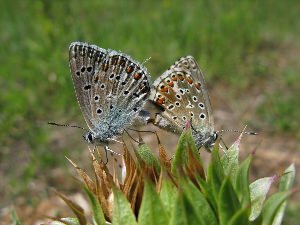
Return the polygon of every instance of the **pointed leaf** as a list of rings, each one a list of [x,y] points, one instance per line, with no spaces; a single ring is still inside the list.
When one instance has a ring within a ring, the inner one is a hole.
[[[296,172],[294,163],[293,163],[285,170],[283,175],[282,176],[280,180],[279,189],[281,191],[285,191],[291,189],[294,183],[295,177]]]
[[[214,212],[217,212],[217,203],[211,186],[209,186],[207,182],[201,178],[199,176],[197,180],[201,190],[203,194],[209,203],[213,208]]]
[[[160,198],[164,207],[165,210],[169,217],[170,215],[171,217],[171,212],[172,212],[175,206],[175,200],[176,200],[175,196],[177,196],[178,192],[176,186],[175,188],[174,184],[167,180],[163,180],[162,185],[162,187],[160,193]]]
[[[220,159],[219,154],[218,144],[215,144],[215,145],[212,152],[212,159],[208,167],[207,182],[208,186],[211,187],[215,202],[217,202],[218,197],[221,186],[223,181],[225,177],[223,167],[222,167]]]
[[[291,189],[293,185],[295,178],[295,165],[293,164],[291,164],[285,171],[280,180],[279,189],[281,191],[285,191]],[[286,201],[282,203],[276,214],[273,222],[272,225],[279,225],[283,222],[282,221],[287,203]]]
[[[186,196],[182,193],[180,193],[177,198],[174,210],[172,214],[171,220],[169,224],[170,225],[206,225],[199,220],[198,213],[193,206]]]
[[[222,157],[221,159],[222,165],[224,169],[224,172],[227,176],[230,172],[233,177],[234,178],[238,168],[239,147],[242,136],[243,133],[241,133],[237,140],[234,143],[225,153]]]
[[[222,184],[219,195],[218,202],[218,211],[221,225],[227,225],[230,220],[234,215],[241,207],[240,203],[239,203],[237,195],[233,188],[230,178],[231,177],[226,177]]]
[[[54,221],[58,223],[54,223],[52,224],[51,222],[51,225],[78,225],[80,224],[78,219],[76,218],[61,218],[60,221]]]
[[[200,159],[199,154],[192,135],[191,129],[185,129],[182,133],[179,139],[175,153],[172,165],[172,171],[176,170],[176,169],[181,167],[188,162],[188,149],[189,149],[198,155],[200,161]]]
[[[78,219],[80,225],[86,225],[87,223],[84,213],[84,211],[79,205],[75,203],[71,200],[62,194],[58,192],[55,193],[70,207],[70,208],[76,216]]]
[[[218,224],[217,219],[210,205],[201,192],[190,180],[182,180],[180,183],[181,186],[185,195],[197,213],[197,216],[201,222],[201,224],[205,224],[216,225]]]
[[[280,192],[273,195],[267,200],[263,208],[262,216],[263,220],[263,225],[271,225],[274,223],[274,219],[275,219],[278,213],[281,213],[280,209],[281,209],[282,204],[286,202],[284,201],[294,192],[292,191],[283,191],[285,192]]]
[[[95,225],[105,225],[106,223],[102,209],[100,204],[98,200],[92,192],[90,191],[85,187],[84,189],[88,196],[91,203],[93,214],[93,218],[95,222]]]
[[[129,203],[126,198],[121,191],[114,187],[113,190],[114,197],[113,214],[113,219],[112,224],[117,225],[124,224],[125,220],[126,222],[126,224],[131,225],[137,225],[137,224],[136,220]]]
[[[168,224],[168,219],[167,214],[159,197],[155,190],[154,186],[149,181],[145,181],[145,186],[144,193],[141,206],[139,213],[138,222],[139,225],[157,225],[162,224],[160,225]]]
[[[256,219],[260,214],[262,210],[263,205],[266,198],[266,196],[270,188],[272,183],[274,182],[277,177],[278,176],[274,176],[272,177],[267,177],[259,179],[250,184],[249,188],[250,188],[251,211],[249,218],[250,221],[252,221]]]
[[[250,204],[250,199],[249,180],[249,169],[252,159],[252,155],[249,156],[249,157],[240,164],[238,170],[236,174],[235,183],[235,189],[237,193],[242,206],[243,207],[249,206]]]
[[[153,154],[150,148],[145,144],[141,144],[138,149],[138,153],[141,158],[146,164],[146,165],[150,166],[154,166],[154,167],[159,174],[160,170],[160,164],[156,157]]]

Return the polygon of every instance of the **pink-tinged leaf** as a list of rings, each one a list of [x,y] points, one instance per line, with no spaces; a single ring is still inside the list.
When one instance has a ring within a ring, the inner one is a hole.
[[[254,221],[261,213],[267,194],[268,193],[273,182],[279,178],[277,177],[279,176],[275,175],[271,177],[267,177],[259,179],[250,184],[249,188],[250,188],[251,211],[249,218],[250,221]]]

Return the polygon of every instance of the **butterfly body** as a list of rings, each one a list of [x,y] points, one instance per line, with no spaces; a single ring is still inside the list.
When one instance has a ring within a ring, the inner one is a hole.
[[[158,78],[154,82],[151,92],[150,99],[154,104],[162,109],[162,112],[157,114],[154,120],[154,125],[166,130],[177,134],[181,134],[187,121],[191,121],[192,133],[198,148],[203,146],[207,149],[211,148],[217,138],[217,133],[214,129],[214,125],[211,106],[203,75],[199,67],[192,56],[188,56],[180,59]]]
[[[78,42],[73,42],[69,48],[69,63],[76,95],[82,112],[89,129],[88,133],[84,137],[87,142],[97,145],[106,145],[111,140],[123,133],[125,128],[131,124],[136,120],[141,119],[139,114],[143,107],[149,95],[149,81],[150,77],[146,69],[139,63],[126,54],[112,50],[107,50],[94,45],[90,45],[86,43]]]

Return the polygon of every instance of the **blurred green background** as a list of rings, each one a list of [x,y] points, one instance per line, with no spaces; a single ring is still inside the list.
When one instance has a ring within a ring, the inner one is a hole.
[[[300,137],[299,127],[300,103],[299,99],[300,81],[300,17],[300,2],[295,0],[279,1],[254,1],[250,0],[212,1],[205,0],[197,1],[165,1],[112,1],[108,0],[76,1],[54,1],[49,0],[23,1],[10,0],[2,2],[0,9],[0,90],[0,169],[0,195],[2,199],[0,207],[6,206],[21,196],[47,196],[46,186],[58,186],[54,170],[66,170],[68,166],[63,155],[80,154],[85,145],[79,131],[66,131],[55,133],[62,128],[48,126],[46,122],[51,121],[63,123],[75,123],[85,126],[75,97],[68,66],[68,47],[71,42],[79,40],[122,51],[141,62],[150,57],[146,65],[153,79],[164,71],[178,58],[190,54],[196,58],[205,74],[210,92],[219,92],[231,104],[237,106],[232,113],[238,112],[240,102],[254,109],[252,119],[248,121],[252,129],[265,132],[281,143],[290,142],[299,143]],[[30,197],[26,198],[28,204],[34,204]],[[219,107],[216,101],[214,108]],[[45,189],[41,190],[40,185]]]

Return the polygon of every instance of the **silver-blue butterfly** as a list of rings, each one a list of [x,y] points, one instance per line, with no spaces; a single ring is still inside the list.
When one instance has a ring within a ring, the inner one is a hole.
[[[150,77],[146,69],[139,63],[126,54],[112,50],[107,50],[94,45],[90,45],[86,43],[78,42],[73,42],[69,48],[69,63],[76,94],[82,113],[89,129],[87,133],[84,137],[87,142],[96,145],[108,146],[109,141],[113,140],[124,132],[125,128],[130,125],[136,120],[146,120],[141,114],[143,108],[146,101],[149,96],[150,90],[149,81]]]
[[[193,137],[198,148],[204,146],[208,151],[213,146],[218,136],[218,132],[214,131],[214,124],[210,100],[203,75],[198,65],[192,56],[187,56],[180,59],[159,77],[154,82],[151,92],[150,99],[153,103],[161,108],[163,112],[156,114],[153,124],[168,131],[178,134],[181,134],[187,121],[191,121]]]

